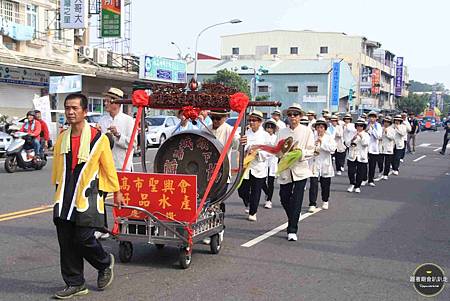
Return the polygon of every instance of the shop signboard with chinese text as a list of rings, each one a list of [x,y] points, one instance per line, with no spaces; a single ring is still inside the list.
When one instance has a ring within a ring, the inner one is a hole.
[[[337,108],[339,105],[339,98],[340,78],[340,62],[333,62],[332,73],[331,94],[331,99],[330,103],[331,107]]]
[[[120,187],[124,197],[124,202],[126,205],[140,207],[155,215],[159,220],[166,221],[174,220],[184,222],[195,222],[197,211],[197,181],[195,175],[173,174],[167,174],[128,172],[118,172]],[[128,216],[129,218],[144,219],[146,215],[136,210],[120,209],[120,216]]]
[[[395,87],[395,96],[398,97],[402,96],[403,80],[403,57],[397,57],[396,68]]]
[[[140,65],[139,78],[149,80],[161,82],[176,83],[187,83],[186,77],[187,65],[185,61],[179,60],[175,60],[161,57],[145,56],[140,56]]]
[[[49,77],[49,72],[38,70],[16,67],[4,65],[0,65],[0,82],[11,84],[23,85],[44,87],[48,87]]]
[[[102,38],[106,38],[121,37],[122,35],[122,24],[123,0],[101,0],[101,27],[100,34]]]
[[[62,29],[79,29],[87,27],[87,16],[88,0],[60,0],[60,21]]]
[[[372,74],[372,86],[371,91],[372,95],[376,95],[380,93],[380,70],[378,69],[373,69]]]

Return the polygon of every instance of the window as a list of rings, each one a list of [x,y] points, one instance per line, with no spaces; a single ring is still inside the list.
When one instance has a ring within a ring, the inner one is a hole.
[[[324,46],[320,47],[320,53],[323,54],[327,54],[328,52],[328,47],[327,46]]]
[[[307,92],[310,93],[317,93],[318,91],[318,86],[307,86]]]
[[[298,47],[291,47],[290,50],[290,54],[294,54],[297,55],[298,53]]]
[[[238,47],[234,47],[233,49],[232,47],[232,55],[239,55],[239,48]]]
[[[0,0],[0,17],[1,17],[8,21],[16,23],[21,23],[20,21],[19,8],[19,3],[7,0]]]
[[[269,91],[268,86],[258,86],[258,92],[263,93],[267,93]]]
[[[103,114],[103,98],[101,97],[88,97],[88,111],[91,112],[95,112]]]
[[[26,6],[27,18],[27,25],[33,27],[34,29],[34,34],[36,37],[36,33],[38,30],[38,7],[35,5],[31,4],[27,4]]]
[[[298,91],[298,86],[288,86],[288,92],[297,93]]]
[[[273,55],[277,55],[278,53],[278,48],[274,47],[270,48],[270,54]]]

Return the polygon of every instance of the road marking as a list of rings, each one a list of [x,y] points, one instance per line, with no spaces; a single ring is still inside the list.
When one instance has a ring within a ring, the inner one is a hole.
[[[431,145],[430,143],[425,143],[418,145],[418,147],[427,147]]]
[[[281,225],[251,240],[241,245],[243,247],[247,247],[247,248],[251,247],[260,242],[270,237],[287,228],[288,223],[285,223]],[[319,208],[315,211],[316,212],[310,213],[308,212],[304,214],[301,214],[299,221],[301,221],[321,211],[323,209]]]
[[[52,207],[52,205],[45,205],[47,206],[42,206],[29,209],[13,212],[5,214],[0,215],[0,219],[3,218],[15,215],[23,214],[24,213],[28,213],[30,212],[43,210]]]
[[[141,164],[141,162],[133,162],[133,165]],[[148,164],[152,163],[149,161],[144,162],[147,164]]]
[[[37,211],[35,211],[27,213],[16,215],[11,216],[3,218],[0,218],[0,222],[19,218],[24,217],[25,217],[42,213],[53,211],[53,208],[46,208],[48,209],[44,209]]]
[[[426,157],[426,155],[424,155],[414,160],[413,161],[413,162],[417,162],[422,159]]]
[[[441,150],[441,147],[437,148],[432,151],[435,152]]]

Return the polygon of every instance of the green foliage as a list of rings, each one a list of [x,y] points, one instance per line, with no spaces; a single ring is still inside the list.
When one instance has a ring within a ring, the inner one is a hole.
[[[446,89],[444,84],[442,83],[438,83],[432,84],[424,83],[417,81],[412,80],[410,81],[409,82],[410,85],[409,90],[411,92],[429,92],[433,91],[434,88],[435,90],[436,91],[445,91]]]
[[[248,81],[241,77],[237,73],[224,69],[223,70],[219,70],[215,76],[209,79],[205,80],[206,83],[220,83],[224,85],[224,86],[231,87],[236,89],[240,92],[242,92],[246,94],[250,97],[250,89]]]
[[[259,95],[261,96],[256,96],[255,100],[258,101],[264,101],[269,100],[269,96],[267,95]]]
[[[396,101],[396,108],[399,110],[413,111],[416,115],[422,113],[425,109],[427,106],[429,102],[429,95],[417,95],[412,93],[407,97],[403,97]]]

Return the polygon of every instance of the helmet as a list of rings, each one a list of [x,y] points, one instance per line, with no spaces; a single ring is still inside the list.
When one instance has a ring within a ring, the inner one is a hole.
[[[35,117],[35,112],[33,109],[32,111],[28,111],[26,115],[27,117],[31,115],[31,116]]]

